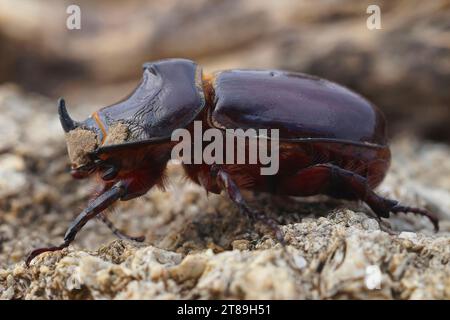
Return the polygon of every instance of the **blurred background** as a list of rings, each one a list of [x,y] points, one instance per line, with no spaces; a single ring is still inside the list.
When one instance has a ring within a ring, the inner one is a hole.
[[[0,83],[13,83],[26,93],[35,92],[55,100],[60,96],[65,96],[71,106],[89,105],[90,110],[113,103],[127,95],[140,79],[142,62],[171,57],[183,57],[197,61],[208,71],[230,68],[279,68],[314,74],[341,83],[364,95],[384,110],[388,118],[391,136],[406,131],[428,139],[450,142],[450,0],[421,1],[417,0],[356,1],[320,0],[196,0],[190,1],[172,0],[130,1],[108,0],[95,1],[25,0],[0,0]],[[65,23],[69,15],[66,10],[71,3],[81,8],[81,30],[68,30]],[[381,29],[369,30],[365,23],[370,15],[366,11],[370,4],[377,4],[381,10]]]

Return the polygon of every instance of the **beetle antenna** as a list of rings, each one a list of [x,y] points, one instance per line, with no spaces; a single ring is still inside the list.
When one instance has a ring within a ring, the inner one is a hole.
[[[78,123],[72,119],[71,118],[66,108],[65,101],[63,98],[60,98],[58,102],[58,111],[60,119],[61,124],[65,132],[68,132],[78,127]]]

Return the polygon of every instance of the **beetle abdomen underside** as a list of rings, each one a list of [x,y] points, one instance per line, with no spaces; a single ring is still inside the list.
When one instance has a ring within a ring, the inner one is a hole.
[[[302,74],[276,71],[231,70],[217,73],[214,83],[215,97],[215,105],[212,114],[212,121],[216,126],[224,128],[259,129],[279,129],[281,138],[293,139],[312,138],[323,138],[386,145],[385,122],[379,110],[362,97],[343,87],[331,82],[318,78]]]

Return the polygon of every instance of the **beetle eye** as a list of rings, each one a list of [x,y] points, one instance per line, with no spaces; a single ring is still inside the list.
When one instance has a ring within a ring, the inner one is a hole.
[[[113,163],[113,162],[109,160],[102,163],[100,168],[101,172],[101,177],[103,180],[108,181],[112,180],[116,178],[120,170],[121,165],[117,163]]]
[[[102,175],[102,179],[106,181],[114,179],[117,175],[118,173],[118,169],[116,166],[112,165],[107,167],[106,166],[105,170]]]

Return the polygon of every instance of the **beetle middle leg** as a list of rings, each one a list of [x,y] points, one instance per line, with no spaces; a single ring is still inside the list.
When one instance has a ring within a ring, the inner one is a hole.
[[[145,240],[145,236],[140,236],[134,237],[136,236],[131,236],[119,230],[113,223],[113,222],[108,219],[104,212],[103,212],[99,214],[96,218],[103,222],[111,231],[114,235],[115,235],[120,239],[134,241],[138,242],[142,242]]]
[[[107,218],[106,212],[102,212],[95,217],[106,225],[110,229],[112,233],[120,239],[134,241],[138,242],[142,242],[145,240],[145,236],[136,236],[138,237],[131,236],[123,232],[116,227],[112,221]],[[97,191],[94,194],[92,201],[106,191],[107,191],[110,186],[107,182],[106,184],[101,184]],[[106,177],[105,176],[117,171],[117,167],[109,166],[105,173],[103,174],[102,178]]]
[[[64,241],[61,245],[52,247],[46,247],[33,250],[26,259],[26,265],[29,266],[30,262],[37,256],[45,252],[61,250],[69,246],[70,243],[74,240],[76,235],[86,223],[122,197],[126,194],[126,190],[120,182],[103,193],[90,203],[87,208],[82,211],[71,224],[64,237]]]
[[[239,208],[242,213],[252,220],[257,220],[262,222],[270,228],[273,232],[280,243],[284,244],[284,237],[278,222],[273,219],[268,217],[262,213],[252,210],[248,205],[242,195],[238,186],[227,172],[219,168],[213,168],[212,171],[212,175],[216,178],[217,182],[221,189],[226,191],[229,197]]]
[[[336,198],[353,199],[363,200],[373,211],[378,217],[389,218],[389,213],[410,212],[427,217],[433,224],[436,231],[438,230],[438,218],[431,213],[424,209],[412,207],[402,206],[395,200],[385,198],[378,195],[370,188],[366,178],[356,173],[352,172],[331,164],[321,164],[300,170],[297,174],[283,181],[282,186],[283,190],[295,190],[296,187],[301,187],[301,190],[308,190],[309,194],[301,194],[304,195],[311,195],[320,193],[329,195]]]

